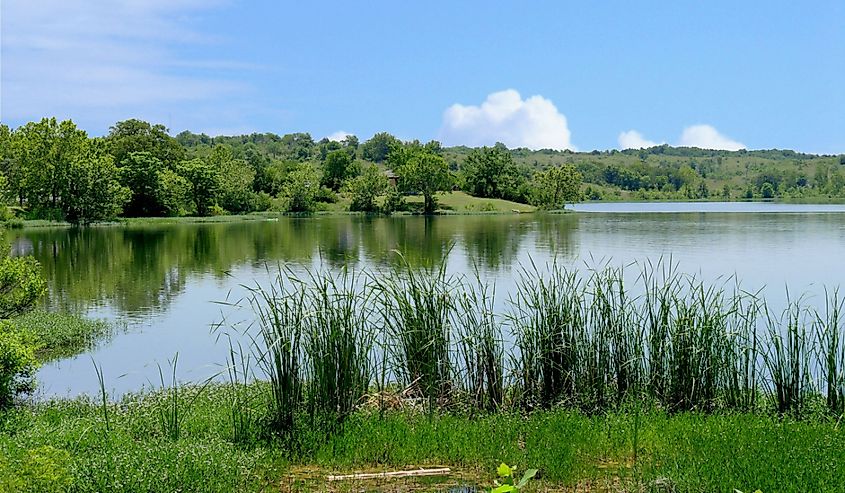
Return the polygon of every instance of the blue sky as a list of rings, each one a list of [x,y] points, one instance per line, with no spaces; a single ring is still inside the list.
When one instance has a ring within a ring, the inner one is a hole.
[[[406,139],[440,139],[446,144],[492,144],[498,139],[511,146],[566,148],[584,150],[635,147],[661,142],[719,148],[788,148],[817,153],[845,153],[845,1],[586,2],[294,2],[170,0],[111,1],[3,0],[1,10],[0,120],[13,126],[44,116],[71,118],[93,135],[102,135],[114,121],[133,117],[164,123],[175,133],[185,129],[213,134],[305,131],[317,138],[349,131],[364,139],[383,129]]]

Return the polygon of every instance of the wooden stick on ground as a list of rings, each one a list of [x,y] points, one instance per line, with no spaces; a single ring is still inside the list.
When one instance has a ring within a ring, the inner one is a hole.
[[[327,478],[328,481],[357,480],[382,479],[389,479],[409,477],[440,476],[449,475],[451,472],[450,468],[446,467],[444,468],[420,469],[400,471],[373,473],[362,473],[342,475],[329,475]]]

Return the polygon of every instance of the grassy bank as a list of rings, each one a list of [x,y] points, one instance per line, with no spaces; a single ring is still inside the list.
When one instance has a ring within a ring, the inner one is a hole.
[[[685,413],[670,415],[660,412],[616,412],[591,417],[565,410],[538,411],[527,416],[510,413],[470,415],[463,413],[426,414],[411,410],[379,412],[374,408],[361,408],[329,436],[304,426],[289,441],[268,435],[260,425],[250,440],[236,439],[229,405],[237,397],[228,386],[213,386],[199,392],[198,388],[182,388],[177,398],[179,413],[177,435],[168,414],[173,408],[173,391],[129,397],[104,409],[96,402],[83,399],[40,404],[8,412],[0,422],[0,491],[150,491],[285,491],[410,489],[414,482],[327,485],[324,475],[335,472],[395,470],[415,466],[447,465],[454,469],[460,482],[490,487],[496,465],[503,461],[523,468],[540,468],[541,477],[530,490],[581,491],[754,491],[757,487],[766,492],[843,491],[841,479],[845,473],[845,433],[834,422],[782,420],[753,414],[734,415]],[[234,391],[258,396],[269,390],[255,385]],[[444,485],[422,483],[414,486],[429,491],[445,490]],[[259,423],[265,408],[257,405],[254,416]]]
[[[0,477],[12,491],[48,491],[46,484],[61,485],[60,491],[165,491],[372,490],[396,485],[327,485],[325,473],[441,465],[455,467],[462,482],[489,486],[495,466],[501,462],[543,471],[536,489],[590,491],[845,491],[845,434],[839,425],[845,412],[845,299],[832,289],[821,307],[808,306],[803,298],[792,300],[782,312],[774,312],[760,296],[744,291],[735,281],[711,285],[664,264],[642,266],[634,277],[609,266],[584,273],[554,264],[526,267],[517,277],[504,312],[495,312],[494,292],[476,279],[448,276],[443,265],[422,269],[400,264],[382,272],[279,270],[274,283],[254,288],[242,303],[255,313],[251,347],[232,346],[221,384],[178,386],[176,370],[163,369],[160,392],[127,396],[116,402],[107,396],[22,405],[1,415]],[[399,486],[443,491],[448,483]],[[114,376],[102,375],[103,390]]]
[[[39,360],[43,362],[72,356],[91,349],[98,343],[111,336],[115,328],[107,322],[100,320],[91,320],[75,314],[56,312],[51,312],[41,309],[36,309],[12,320],[15,329],[27,333],[33,337],[37,350],[36,354]]]

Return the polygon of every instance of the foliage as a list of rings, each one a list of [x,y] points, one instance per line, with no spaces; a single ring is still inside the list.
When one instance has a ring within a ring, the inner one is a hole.
[[[389,186],[386,176],[379,170],[377,166],[371,165],[365,168],[361,174],[348,182],[347,187],[347,191],[351,196],[350,211],[374,212],[378,210],[376,203],[376,198],[385,193]]]
[[[72,460],[70,455],[66,450],[60,449],[48,445],[27,450],[22,458],[13,461],[6,457],[0,451],[0,491],[8,492],[59,493],[68,491],[73,482],[73,476],[70,468]]]
[[[532,478],[537,475],[538,469],[528,469],[519,481],[515,481],[515,476],[516,468],[501,462],[497,469],[498,480],[496,482],[496,486],[491,491],[491,493],[509,493],[514,491],[518,491],[525,487]]]
[[[424,197],[424,213],[429,214],[435,211],[437,204],[434,194],[439,191],[450,190],[453,182],[452,176],[445,160],[429,148],[417,145],[407,145],[409,146],[393,149],[388,158],[388,162],[399,176],[399,184],[403,191],[421,193]]]
[[[580,200],[580,188],[582,175],[571,165],[566,164],[561,166],[551,168],[536,175],[534,181],[535,190],[533,200],[534,204],[541,207],[553,209],[562,208],[568,203],[573,203]]]
[[[72,224],[84,224],[92,222],[113,219],[122,213],[124,205],[131,197],[130,189],[120,184],[119,179],[120,175],[111,156],[102,152],[99,147],[92,144],[89,149],[72,161],[68,174],[68,184],[66,192],[62,198],[61,205],[65,219]]]
[[[126,215],[133,217],[145,217],[165,215],[169,215],[165,203],[171,194],[165,190],[164,173],[168,169],[162,161],[147,151],[130,152],[120,163],[120,176],[122,184],[132,191],[132,195],[126,209]]]
[[[35,355],[35,344],[30,335],[15,330],[13,326],[6,320],[0,320],[0,410],[10,407],[18,395],[31,392],[35,386],[35,371],[38,365]]]
[[[286,203],[285,207],[288,212],[311,212],[315,209],[317,195],[320,189],[319,182],[319,178],[315,171],[309,166],[304,165],[289,173],[288,177],[282,193]]]
[[[464,182],[463,186],[464,190],[473,195],[478,197],[499,198],[521,202],[525,201],[527,197],[524,196],[527,179],[520,172],[507,148],[501,144],[491,148],[485,147],[471,151],[461,167]]]
[[[329,188],[337,193],[347,180],[356,176],[359,172],[358,167],[349,154],[343,150],[336,150],[329,153],[326,157],[323,166],[323,175],[321,181],[321,185]]]
[[[185,157],[185,151],[178,141],[167,133],[167,128],[159,124],[154,125],[147,122],[135,119],[118,122],[112,126],[105,140],[115,161],[119,165],[133,153],[138,152],[146,152],[168,168],[172,168]]]
[[[210,214],[212,206],[216,205],[216,200],[220,186],[220,171],[202,159],[196,158],[182,163],[181,167],[190,184],[190,197],[193,202],[195,213],[200,216],[206,216]]]
[[[397,138],[386,132],[377,133],[370,139],[361,145],[362,154],[365,159],[378,163],[385,161],[394,148],[401,146],[401,142]]]

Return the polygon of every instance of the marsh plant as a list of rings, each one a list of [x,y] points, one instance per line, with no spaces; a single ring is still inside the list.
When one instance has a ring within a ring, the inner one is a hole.
[[[845,406],[845,358],[843,300],[836,290],[826,293],[824,309],[814,309],[805,297],[790,301],[784,312],[772,312],[759,292],[745,291],[734,277],[707,283],[697,277],[679,273],[671,261],[624,268],[605,265],[582,271],[554,262],[541,266],[532,263],[520,270],[503,312],[495,313],[495,291],[476,274],[474,278],[450,276],[444,266],[413,268],[401,256],[397,267],[387,272],[364,273],[345,268],[338,272],[298,271],[282,266],[272,285],[253,289],[250,301],[258,319],[254,361],[269,384],[269,421],[274,431],[289,434],[301,418],[312,427],[331,427],[343,422],[375,389],[383,412],[385,394],[393,389],[395,399],[425,405],[428,410],[458,408],[486,413],[507,407],[528,410],[562,406],[592,415],[620,409],[630,402],[647,402],[671,412],[731,410],[754,411],[769,409],[778,414],[800,416],[817,402],[839,417]]]

